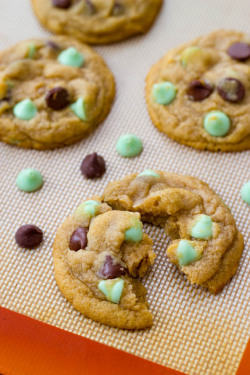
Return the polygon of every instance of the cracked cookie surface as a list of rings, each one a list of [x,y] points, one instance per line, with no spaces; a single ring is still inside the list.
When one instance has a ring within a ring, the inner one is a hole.
[[[68,145],[81,139],[92,131],[98,124],[104,120],[109,113],[115,92],[115,82],[112,74],[101,57],[90,48],[68,37],[57,36],[46,40],[34,39],[22,42],[0,53],[0,140],[20,147],[40,149],[51,149]]]
[[[171,50],[158,62],[152,67],[147,77],[146,88],[146,99],[150,116],[155,126],[171,138],[181,143],[195,148],[216,151],[238,151],[250,149],[250,37],[243,33],[231,30],[218,30],[175,48]]]
[[[161,7],[162,0],[66,0],[62,1],[48,0],[32,0],[33,9],[40,22],[48,29],[57,34],[64,34],[72,36],[83,42],[94,44],[110,43],[125,39],[134,35],[147,32],[153,23]]]
[[[167,255],[170,261],[179,267],[190,282],[204,287],[213,293],[217,293],[226,285],[237,270],[244,245],[242,236],[236,227],[235,221],[229,209],[212,189],[205,183],[193,177],[158,171],[148,170],[142,173],[130,175],[121,180],[109,183],[105,190],[102,199],[114,209],[140,213],[143,221],[162,226],[173,241],[167,249]]]

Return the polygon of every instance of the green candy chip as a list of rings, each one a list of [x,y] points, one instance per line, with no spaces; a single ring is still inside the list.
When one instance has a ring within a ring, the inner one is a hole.
[[[213,236],[212,225],[213,224],[211,218],[208,216],[204,214],[202,214],[192,228],[190,233],[192,237],[200,239],[207,239],[212,237]]]
[[[244,201],[250,205],[250,181],[249,181],[243,185],[241,189],[241,196],[243,200]]]
[[[119,304],[123,290],[124,286],[124,280],[120,278],[116,278],[116,279],[107,280],[103,280],[98,283],[98,287],[100,291],[104,294],[108,301],[118,304]]]
[[[180,266],[186,266],[199,259],[200,259],[200,257],[197,253],[196,249],[186,240],[181,240],[179,243],[177,250],[177,254],[178,260]]]
[[[37,109],[34,103],[29,99],[24,99],[26,100],[21,101],[14,106],[13,110],[14,116],[22,120],[26,120],[26,121],[30,120],[35,117],[37,113]]]
[[[84,57],[77,49],[73,47],[69,47],[61,52],[58,57],[58,60],[61,64],[73,67],[82,67],[85,61],[85,59]]]
[[[204,121],[204,127],[208,134],[215,137],[222,137],[228,134],[231,125],[229,117],[224,113],[220,111],[211,111],[205,116]]]
[[[124,157],[133,157],[139,155],[141,152],[143,147],[142,142],[138,136],[131,134],[126,134],[121,136],[118,140],[116,145],[116,149],[119,154]]]
[[[174,85],[170,82],[161,82],[163,83],[154,84],[152,93],[154,101],[159,104],[163,105],[167,105],[171,103],[176,97],[176,89]]]
[[[79,98],[75,103],[71,104],[71,106],[70,107],[77,117],[84,121],[87,121],[87,117],[86,112],[85,103],[83,98]]]
[[[41,174],[38,170],[29,168],[27,169],[23,169],[18,175],[16,181],[17,187],[22,191],[29,192],[33,192],[39,189],[43,184],[43,178]]]
[[[145,176],[150,177],[160,178],[160,175],[155,172],[154,171],[150,169],[147,169],[145,170],[139,174],[138,173],[137,177],[141,177]]]

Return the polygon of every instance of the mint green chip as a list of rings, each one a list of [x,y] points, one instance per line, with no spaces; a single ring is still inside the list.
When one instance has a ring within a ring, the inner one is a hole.
[[[200,217],[191,230],[191,236],[195,238],[202,239],[206,239],[211,238],[213,234],[212,231],[212,221],[210,217],[206,215],[202,214],[204,215],[200,215]]]
[[[133,157],[139,155],[141,152],[143,147],[141,139],[135,135],[131,134],[123,134],[118,140],[116,145],[116,149],[119,154],[124,157]]]
[[[170,104],[176,97],[176,89],[174,85],[170,82],[161,82],[163,83],[154,84],[153,88],[153,92],[152,92],[154,100],[156,103],[164,105]]]
[[[212,136],[216,137],[220,137],[225,136],[228,132],[230,128],[230,120],[228,116],[224,113],[219,111],[211,111],[205,116],[204,123],[204,127],[207,132]]]
[[[43,184],[43,178],[41,174],[38,170],[30,168],[26,169],[23,169],[18,175],[16,181],[17,187],[21,190],[27,192],[33,192],[39,189]]]
[[[104,294],[108,301],[118,304],[119,304],[123,290],[124,286],[124,280],[120,278],[116,278],[116,279],[107,280],[103,280],[98,283],[98,287],[100,291]]]
[[[70,107],[77,117],[84,121],[87,121],[87,117],[86,112],[84,99],[83,98],[79,98],[75,103],[71,104],[71,106]]]
[[[190,63],[192,63],[201,58],[201,48],[200,48],[196,46],[193,46],[185,48],[181,55],[181,64],[185,67]]]
[[[82,67],[82,66],[84,63],[85,59],[83,55],[75,48],[74,47],[70,47],[61,52],[58,57],[58,60],[61,64],[74,67]]]
[[[36,52],[36,45],[34,43],[30,43],[28,47],[28,55],[27,57],[31,59],[33,58]]]
[[[14,106],[13,111],[14,115],[18,118],[22,120],[26,120],[26,121],[30,120],[35,117],[37,113],[37,109],[34,103],[29,99],[24,99],[26,100],[21,101]]]
[[[155,172],[154,171],[150,169],[146,169],[146,170],[137,175],[137,177],[141,177],[146,176],[151,177],[160,178],[160,175]]]
[[[249,181],[243,185],[241,189],[241,194],[243,201],[244,201],[249,204],[250,204],[250,181]]]
[[[142,238],[143,238],[142,223],[138,220],[135,224],[134,226],[129,229],[125,231],[125,241],[137,242],[141,242]]]
[[[177,250],[177,254],[178,260],[180,266],[185,266],[190,264],[195,261],[196,261],[200,258],[195,248],[186,240],[181,240],[179,243]]]
[[[95,216],[98,213],[101,203],[97,201],[93,200],[89,200],[84,202],[76,209],[75,214],[77,215],[81,215],[86,214],[90,216],[91,217]]]

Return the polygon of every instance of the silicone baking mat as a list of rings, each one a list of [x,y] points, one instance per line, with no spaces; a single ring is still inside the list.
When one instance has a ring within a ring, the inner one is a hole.
[[[235,374],[250,335],[249,276],[250,267],[249,260],[249,207],[241,200],[239,191],[243,183],[250,179],[250,152],[223,154],[198,151],[175,143],[155,129],[148,116],[144,99],[144,79],[149,69],[169,48],[218,28],[233,28],[249,32],[250,6],[247,0],[208,0],[167,0],[156,23],[149,34],[118,44],[95,48],[105,59],[116,77],[117,93],[113,108],[108,118],[89,137],[73,146],[57,150],[43,152],[21,149],[0,143],[0,239],[1,243],[0,256],[0,305],[9,309],[94,340],[189,374],[206,375],[222,375]],[[239,229],[244,234],[245,248],[237,274],[229,285],[218,296],[213,296],[200,288],[189,285],[185,279],[165,257],[168,240],[162,230],[147,225],[144,230],[154,238],[154,249],[158,256],[153,268],[144,279],[148,292],[148,298],[154,318],[154,326],[149,330],[132,332],[110,328],[87,319],[73,308],[60,293],[53,277],[52,246],[57,228],[82,200],[94,194],[101,194],[107,183],[133,172],[139,172],[147,167],[195,176],[207,182],[231,208]],[[32,37],[49,37],[49,33],[40,27],[33,14],[28,0],[0,0],[0,47],[4,48],[20,40]],[[29,251],[18,248],[13,238],[18,226],[29,222],[41,227],[45,235],[45,241],[39,249]],[[84,156],[96,150],[106,158],[107,172],[102,179],[91,181],[84,180],[78,168]],[[20,169],[31,167],[39,169],[45,178],[45,184],[40,191],[30,194],[20,192],[14,183]],[[144,149],[141,155],[133,159],[123,159],[115,152],[115,142],[120,135],[131,132],[136,134],[143,139]]]

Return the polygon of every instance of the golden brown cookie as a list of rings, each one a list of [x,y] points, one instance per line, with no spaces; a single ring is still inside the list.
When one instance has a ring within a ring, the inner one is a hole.
[[[115,82],[112,74],[101,57],[89,47],[68,37],[58,36],[44,40],[34,39],[20,43],[0,53],[0,140],[20,147],[40,149],[51,149],[71,144],[81,139],[92,131],[98,124],[104,120],[109,113],[115,92]]]
[[[244,245],[242,236],[237,229],[234,219],[229,209],[212,189],[205,183],[193,177],[158,171],[147,170],[140,174],[132,174],[119,181],[109,183],[103,194],[103,200],[116,210],[123,210],[140,213],[143,220],[153,224],[162,226],[173,241],[167,249],[167,255],[170,261],[180,268],[190,282],[204,287],[213,293],[219,292],[228,282],[237,271]]]
[[[171,138],[181,143],[195,148],[216,151],[237,151],[250,149],[250,36],[237,31],[218,30],[168,51],[166,55],[152,67],[147,77],[146,88],[146,98],[150,116],[155,126]]]
[[[32,0],[33,9],[40,22],[48,29],[55,33],[69,35],[74,37],[83,42],[94,44],[110,43],[125,39],[134,35],[147,32],[153,23],[161,7],[162,0],[82,0]]]
[[[57,232],[53,249],[53,254],[55,277],[60,290],[73,306],[86,316],[98,322],[115,327],[129,329],[140,329],[150,327],[152,323],[152,316],[148,309],[146,298],[146,290],[137,278],[144,275],[148,268],[154,261],[155,255],[152,250],[152,240],[142,232],[142,224],[140,220],[140,214],[136,213],[120,211],[114,211],[105,203],[101,203],[100,199],[96,197],[82,203],[71,216],[67,218]]]

